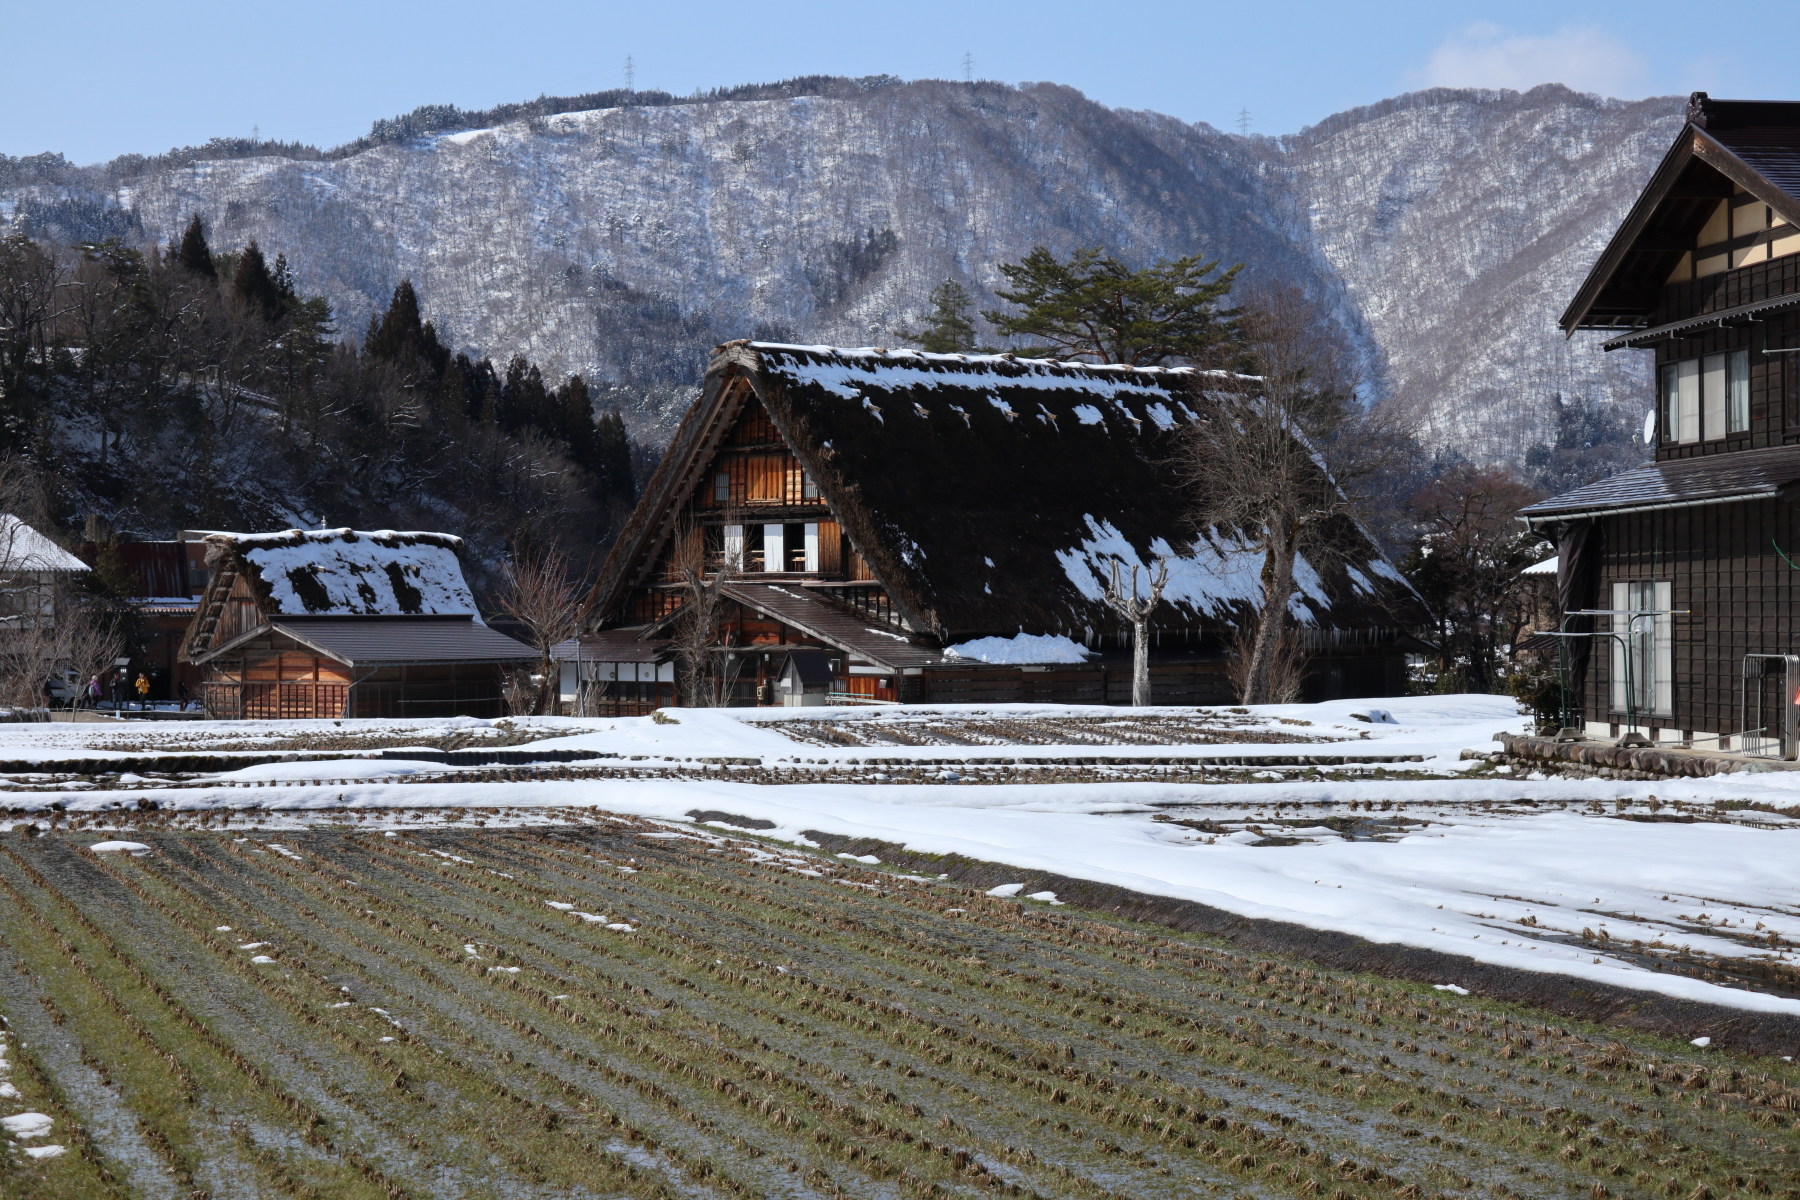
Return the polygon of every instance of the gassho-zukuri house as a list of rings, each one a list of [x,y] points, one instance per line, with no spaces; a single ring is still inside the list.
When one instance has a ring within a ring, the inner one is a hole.
[[[1558,538],[1559,606],[1564,615],[1565,725],[1592,738],[1637,735],[1705,750],[1796,751],[1795,721],[1800,712],[1800,340],[1800,102],[1718,101],[1698,92],[1690,99],[1689,119],[1565,312],[1563,329],[1602,331],[1604,350],[1646,350],[1654,353],[1654,461],[1523,509],[1526,520]]]
[[[1184,368],[1128,368],[991,356],[743,343],[717,349],[701,390],[608,558],[590,601],[590,633],[562,647],[565,697],[577,673],[584,682],[583,711],[628,713],[681,702],[674,641],[687,595],[676,564],[702,554],[713,576],[727,563],[711,644],[734,703],[1017,701],[1129,703],[1131,636],[1102,600],[1114,561],[1147,573],[1159,555],[1169,559],[1169,582],[1152,624],[1151,674],[1158,704],[1230,703],[1225,653],[1235,627],[1260,601],[1262,556],[1220,530],[1195,541],[1172,450],[1177,428],[1198,419],[1213,395],[1254,381]],[[1407,582],[1353,522],[1343,522],[1330,562],[1301,563],[1291,608],[1309,650],[1308,699],[1396,693],[1404,689],[1404,657],[1425,609]]]
[[[460,538],[440,533],[325,529],[261,534],[213,533],[204,536],[209,579],[181,653],[201,670],[201,692],[208,715],[218,718],[293,718],[502,716],[503,674],[537,661],[536,651],[485,626],[463,574]]]

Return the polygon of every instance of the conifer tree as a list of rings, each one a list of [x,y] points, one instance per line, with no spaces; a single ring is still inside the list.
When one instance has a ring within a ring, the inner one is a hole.
[[[953,279],[947,279],[930,293],[932,310],[922,331],[902,331],[902,336],[916,343],[927,353],[956,353],[974,350],[975,327],[969,313],[972,300],[967,290]]]
[[[418,352],[423,338],[422,320],[417,296],[410,279],[403,279],[396,287],[385,314],[372,319],[363,349],[366,354],[376,358],[393,361]]]
[[[589,467],[596,479],[599,496],[628,505],[636,500],[636,491],[630,442],[620,411],[614,408],[600,415],[595,422],[595,448]]]
[[[286,299],[269,270],[265,259],[256,241],[252,239],[239,257],[231,278],[231,292],[251,310],[272,321],[282,314]]]
[[[998,267],[1014,290],[995,293],[1018,310],[983,313],[1001,334],[1030,338],[1040,343],[1017,353],[1040,357],[1057,355],[1138,366],[1159,364],[1174,359],[1211,365],[1235,358],[1241,338],[1234,310],[1220,309],[1242,264],[1216,275],[1218,261],[1203,263],[1198,255],[1165,261],[1136,271],[1097,248],[1079,250],[1065,263],[1040,245],[1019,262]]]
[[[217,271],[204,232],[201,218],[195,213],[184,233],[175,256],[182,267],[197,274],[216,279]]]

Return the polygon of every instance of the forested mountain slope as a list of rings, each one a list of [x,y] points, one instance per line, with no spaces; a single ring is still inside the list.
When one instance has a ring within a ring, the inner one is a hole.
[[[1248,264],[1244,280],[1293,278],[1327,301],[1368,356],[1376,389],[1419,416],[1428,444],[1482,459],[1526,460],[1543,472],[1598,435],[1617,443],[1643,418],[1642,365],[1561,339],[1553,318],[1680,121],[1677,101],[1625,104],[1547,87],[1526,94],[1430,91],[1342,114],[1289,139],[1238,138],[1155,114],[1107,109],[1062,86],[920,82],[820,89],[823,95],[592,109],[369,143],[341,156],[295,150],[70,168],[49,160],[0,161],[0,211],[45,237],[165,239],[197,211],[216,245],[257,240],[288,255],[298,287],[330,297],[344,331],[358,332],[403,277],[413,279],[429,315],[449,341],[499,358],[523,352],[555,376],[576,370],[617,390],[641,437],[662,432],[714,342],[741,336],[859,345],[901,344],[935,283],[952,276],[989,302],[996,266],[1041,243],[1060,251],[1100,244],[1133,261],[1192,253]]]

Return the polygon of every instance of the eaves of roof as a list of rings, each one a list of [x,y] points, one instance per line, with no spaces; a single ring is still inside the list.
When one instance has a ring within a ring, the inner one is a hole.
[[[1542,522],[1570,520],[1772,498],[1784,495],[1800,478],[1800,446],[1782,446],[1649,463],[1520,509],[1520,515],[1530,526]]]

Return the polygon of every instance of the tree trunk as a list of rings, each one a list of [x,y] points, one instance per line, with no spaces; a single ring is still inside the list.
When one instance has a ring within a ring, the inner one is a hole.
[[[1245,674],[1245,693],[1241,699],[1243,705],[1274,703],[1273,682],[1288,615],[1288,602],[1293,590],[1294,564],[1294,541],[1285,531],[1280,531],[1269,541],[1269,561],[1266,567],[1264,598],[1249,665]]]
[[[1152,704],[1152,697],[1149,673],[1149,636],[1147,613],[1133,621],[1132,706],[1148,706]]]

